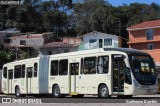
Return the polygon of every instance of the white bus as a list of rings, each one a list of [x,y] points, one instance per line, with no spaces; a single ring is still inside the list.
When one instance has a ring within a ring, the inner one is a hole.
[[[141,95],[156,94],[158,91],[158,86],[157,75],[154,62],[150,55],[144,52],[133,49],[123,48],[102,48],[100,49],[96,49],[80,51],[46,56],[29,59],[8,63],[3,66],[2,77],[2,89],[3,93],[8,94],[14,94],[18,97],[31,94],[51,94],[55,97],[61,97],[67,95],[71,95],[75,97],[82,97],[85,95],[98,95],[98,97],[104,98],[109,97],[113,95],[117,95],[119,97],[125,96],[130,97],[134,95]]]

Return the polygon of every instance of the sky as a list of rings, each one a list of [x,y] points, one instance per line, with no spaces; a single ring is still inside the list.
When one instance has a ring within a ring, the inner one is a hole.
[[[136,2],[140,3],[151,4],[153,2],[154,2],[160,5],[160,0],[106,0],[113,6],[117,6],[125,4],[130,5],[128,4]]]

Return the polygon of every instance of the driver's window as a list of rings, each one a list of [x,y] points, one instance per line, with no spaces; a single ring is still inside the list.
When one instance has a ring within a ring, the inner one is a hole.
[[[132,84],[131,75],[130,68],[126,67],[125,70],[125,83],[130,84]]]

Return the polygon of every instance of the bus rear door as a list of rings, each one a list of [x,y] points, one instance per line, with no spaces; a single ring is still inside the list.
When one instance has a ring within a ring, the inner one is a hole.
[[[77,95],[78,93],[78,79],[79,67],[79,63],[70,63],[70,85],[69,83],[70,87],[70,94],[73,95]]]
[[[33,91],[31,89],[32,85],[32,81],[33,71],[33,67],[27,67],[27,93],[31,93]]]
[[[11,70],[8,70],[8,93],[11,94],[12,92],[12,87],[13,75],[13,69],[9,69]]]

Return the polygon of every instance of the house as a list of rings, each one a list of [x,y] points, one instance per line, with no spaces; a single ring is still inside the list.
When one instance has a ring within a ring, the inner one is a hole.
[[[41,47],[44,43],[44,39],[42,34],[30,34],[26,35],[23,35],[10,37],[10,42],[9,46],[18,49],[16,50],[21,50],[27,52],[30,56],[37,55],[38,55],[38,51],[39,47]]]
[[[120,37],[119,37],[115,35],[108,34],[95,31],[91,32],[81,36],[82,42],[84,42],[79,45],[79,50],[95,49],[98,48],[116,48],[121,47],[121,42],[122,42]]]
[[[155,21],[151,21],[143,22],[139,24],[134,25],[128,28],[127,29],[129,33],[129,41],[128,43],[130,48],[138,49],[148,53],[153,57],[157,65],[160,65],[160,56],[159,58],[160,52],[160,20],[153,20]]]
[[[44,44],[44,39],[42,34],[29,34],[31,35],[26,35],[16,36],[10,37],[11,43],[10,41],[10,46],[21,47],[27,47],[25,46],[31,47],[38,48]]]
[[[40,54],[38,55],[50,55],[54,54],[65,53],[70,52],[77,51],[77,44],[70,44],[62,42],[51,42],[49,43],[48,43],[40,47]]]
[[[70,52],[76,51],[78,50],[78,46],[81,42],[81,39],[76,37],[64,37],[60,38],[62,40],[60,41],[55,41],[47,43],[41,46],[39,50],[40,51],[39,55],[47,55],[56,54]]]

